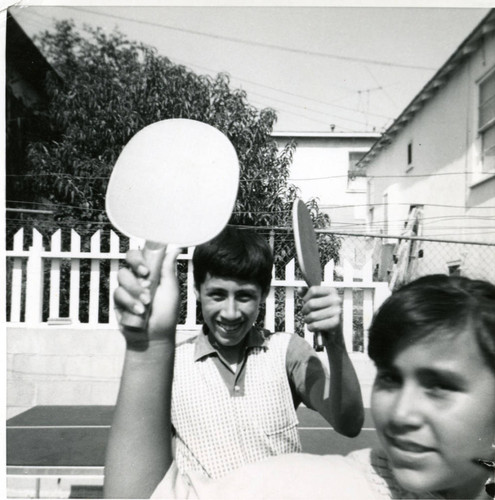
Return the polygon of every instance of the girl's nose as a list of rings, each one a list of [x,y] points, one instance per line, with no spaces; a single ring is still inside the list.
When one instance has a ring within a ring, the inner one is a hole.
[[[423,420],[423,406],[421,394],[421,391],[413,385],[404,384],[399,391],[397,391],[395,399],[391,409],[390,418],[390,423],[397,428],[410,428],[419,427]]]

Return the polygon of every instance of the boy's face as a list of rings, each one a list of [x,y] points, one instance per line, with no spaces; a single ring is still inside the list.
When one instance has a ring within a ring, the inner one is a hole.
[[[204,321],[219,344],[225,347],[231,347],[239,345],[250,330],[258,316],[259,308],[265,297],[260,286],[253,282],[217,277],[207,274],[205,280],[196,291],[196,296],[201,304]]]
[[[495,451],[492,446],[495,435],[495,374],[487,365],[472,334],[466,331],[454,336],[431,336],[399,350],[389,366],[379,367],[373,389],[371,407],[378,435],[397,478],[404,488],[414,491],[426,491],[442,493],[448,498],[468,498],[482,487],[487,470],[473,463],[473,458],[493,459]]]

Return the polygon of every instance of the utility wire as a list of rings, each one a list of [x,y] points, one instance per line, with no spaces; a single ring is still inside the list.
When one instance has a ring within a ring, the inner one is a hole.
[[[310,112],[325,116],[327,116],[331,113],[331,117],[332,121],[335,118],[345,121],[356,123],[362,125],[368,125],[362,122],[362,121],[335,115],[331,112],[327,112],[318,111],[313,109],[309,109],[308,107],[296,104],[273,97],[268,96],[251,91],[250,90],[249,94],[259,96],[278,102],[298,108],[303,109]],[[356,111],[349,108],[345,108],[340,106],[336,106],[342,109],[350,111]],[[383,116],[380,117],[389,119],[390,118]],[[374,116],[379,116],[378,114]]]
[[[230,75],[236,80],[258,86],[266,88],[270,90],[288,95],[328,106],[332,106],[353,112],[359,112],[355,109],[350,107],[341,106],[333,103],[310,98],[286,91],[280,89],[276,89],[267,85],[239,78],[234,75]],[[174,58],[182,64],[199,68],[210,72],[219,73],[223,71],[219,70],[215,70],[186,61],[176,58]],[[388,119],[386,120],[391,120],[394,118],[370,112],[368,112],[369,115]],[[318,123],[323,123],[327,124],[329,122],[316,120],[310,117],[305,117],[306,119],[314,121]],[[382,86],[366,90],[370,90],[368,91],[383,90]],[[336,85],[328,84],[331,86],[348,90],[348,88]],[[344,120],[353,121],[362,125],[363,125],[363,122],[342,118]],[[32,12],[42,18],[49,19],[47,16],[43,16],[35,12]],[[260,94],[256,94],[269,99],[274,99],[272,97]],[[307,111],[323,114],[322,112],[311,109]],[[293,106],[297,106],[291,103],[287,103]],[[254,93],[250,91],[249,94]],[[265,106],[264,102],[262,105]],[[341,100],[342,98],[337,99]]]
[[[384,179],[407,178],[440,177],[446,176],[467,175],[471,174],[473,172],[463,171],[461,172],[444,172],[425,174],[399,174],[377,175],[367,175],[361,177],[368,179]],[[68,173],[64,173],[46,172],[47,173],[31,174],[6,174],[6,177],[13,177],[17,178],[28,177],[63,177],[72,179],[89,180],[108,180],[110,176],[79,176]],[[306,178],[288,178],[288,182],[311,181],[342,178],[348,178],[349,174],[342,174],[338,175]],[[238,182],[245,182],[260,181],[260,178],[243,178]]]
[[[350,96],[341,97],[331,102],[316,99],[279,89],[263,84],[249,80],[243,79],[229,73],[229,74],[233,79],[253,85],[262,87],[273,91],[313,102],[317,104],[322,104],[328,106],[337,107],[341,109],[357,112],[360,111],[357,109],[338,105],[333,102],[339,100],[346,99]],[[179,59],[176,60],[181,62],[181,63],[196,67],[203,70],[219,73],[220,71],[215,70]],[[370,115],[391,120],[394,118],[369,112]],[[348,91],[350,90],[345,87],[339,86],[329,83],[329,86],[333,87],[342,88]],[[382,86],[370,89],[366,89],[366,91],[383,90]],[[361,90],[352,90],[352,93],[357,92],[361,92]],[[256,94],[265,97],[270,98],[272,97],[260,94]],[[246,90],[249,95],[254,92]],[[396,85],[397,83],[391,84],[388,86]]]
[[[319,209],[329,210],[333,210],[353,208],[370,207],[386,206],[390,207],[395,206],[410,206],[412,203],[400,202],[393,202],[385,203],[381,202],[382,203],[345,204],[347,205],[331,205],[333,206],[319,204]],[[452,208],[478,210],[491,209],[495,209],[495,206],[471,207],[467,207],[463,205],[441,204],[429,203],[422,203],[421,205],[428,207]],[[18,200],[6,200],[6,204],[22,204],[31,206],[34,205],[42,207],[47,207],[50,203],[37,202]],[[94,211],[99,211],[104,212],[104,209],[89,208],[83,207],[77,205],[63,204],[57,202],[53,205],[61,205],[66,208],[70,208],[84,210],[90,209]],[[280,213],[280,211],[276,211],[264,212],[262,213]]]
[[[278,50],[306,55],[347,61],[377,65],[383,66],[432,71],[436,71],[438,68],[400,63],[392,63],[387,61],[383,61],[324,53],[300,49],[291,48],[282,46],[220,35],[219,35],[181,28],[148,21],[144,21],[117,15],[99,12],[84,8],[72,7],[63,7],[74,11],[85,12],[135,23],[162,28],[169,30],[196,35],[243,44]]]

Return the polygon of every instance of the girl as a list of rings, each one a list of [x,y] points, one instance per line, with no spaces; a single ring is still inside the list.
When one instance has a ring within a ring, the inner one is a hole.
[[[478,459],[493,460],[495,429],[495,287],[486,282],[442,275],[431,275],[416,280],[392,295],[382,306],[373,321],[369,334],[369,354],[376,364],[377,372],[372,394],[371,409],[383,451],[362,450],[351,454],[384,496],[392,498],[487,498],[484,484],[492,473],[489,463],[481,464]]]
[[[163,433],[160,438],[166,453],[158,462],[165,478],[157,485],[157,479],[128,468],[126,472],[144,498],[154,489],[153,498],[194,498],[250,500],[261,498],[270,499],[373,500],[438,498],[447,499],[488,499],[493,487],[492,463],[495,457],[495,286],[486,282],[433,274],[410,283],[388,298],[374,317],[370,330],[369,354],[376,364],[377,374],[372,393],[371,409],[381,444],[380,449],[355,451],[346,457],[331,455],[322,456],[299,453],[280,455],[244,466],[219,479],[209,480],[192,473],[186,476],[180,474],[172,457],[170,433]],[[172,385],[176,312],[178,297],[173,259],[168,259],[168,270],[161,285],[175,301],[168,314],[167,339],[162,348],[166,352],[167,364],[159,363],[164,373],[130,384],[132,372],[124,369],[124,393],[117,403],[115,431],[111,434],[109,446],[115,448],[107,461],[106,474],[116,481],[123,476],[122,453],[116,453],[118,444],[137,431],[129,411],[130,391],[140,394],[152,388],[154,393],[166,395],[166,405],[156,406],[153,414],[159,413],[159,419],[145,426],[155,440],[164,418],[170,420],[170,390]],[[157,460],[148,454],[140,454],[140,461],[156,466]],[[141,421],[150,414],[149,407],[143,407]]]

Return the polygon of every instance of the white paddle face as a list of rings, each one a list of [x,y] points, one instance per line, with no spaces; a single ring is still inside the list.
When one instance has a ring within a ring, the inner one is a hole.
[[[236,199],[239,176],[239,166],[235,149],[225,135],[213,127],[198,121],[185,119],[171,119],[157,122],[145,127],[135,135],[123,149],[115,165],[107,187],[106,206],[108,215],[113,225],[125,235],[165,244],[174,244],[181,247],[194,246],[209,240],[218,234],[228,222]]]

